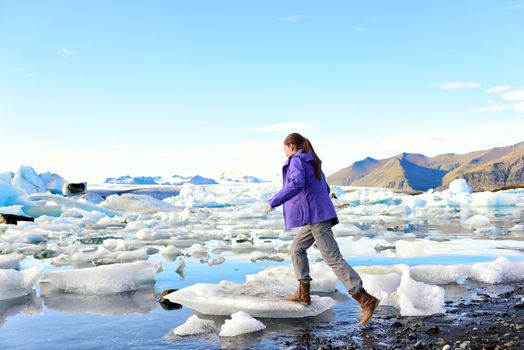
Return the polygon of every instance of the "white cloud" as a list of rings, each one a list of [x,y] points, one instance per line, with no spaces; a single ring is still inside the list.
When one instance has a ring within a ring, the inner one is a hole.
[[[497,104],[497,103],[493,101],[489,101],[489,106],[484,107],[480,107],[473,110],[473,112],[485,113],[502,111],[506,110],[510,107],[508,105],[502,104]]]
[[[275,20],[278,22],[292,22],[304,19],[305,17],[305,15],[291,15],[287,16],[279,17]]]
[[[59,54],[60,53],[67,56],[76,56],[77,52],[73,50],[68,48],[62,48],[59,50]]]
[[[284,123],[277,123],[264,126],[255,128],[248,129],[248,131],[257,132],[277,132],[289,130],[299,130],[310,129],[314,126],[312,124],[301,122],[288,122]]]
[[[503,85],[501,86],[497,86],[487,89],[485,92],[489,94],[490,93],[501,93],[507,91],[511,89],[511,86],[507,85]]]
[[[524,113],[524,102],[519,102],[521,103],[517,103],[513,104],[513,109],[516,111],[520,113]]]
[[[477,82],[448,82],[444,83],[436,84],[437,87],[444,90],[452,90],[465,89],[478,88],[482,85],[481,84]]]
[[[506,92],[503,95],[502,93],[502,97],[504,100],[513,101],[520,101],[524,100],[524,89],[516,89],[518,90],[513,90]]]

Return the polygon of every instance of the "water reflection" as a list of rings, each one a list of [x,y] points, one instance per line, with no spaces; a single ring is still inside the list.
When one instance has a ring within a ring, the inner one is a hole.
[[[55,290],[42,288],[41,295],[46,307],[53,310],[65,313],[85,313],[106,316],[123,316],[137,314],[146,314],[157,307],[157,299],[153,286],[146,286],[148,287],[134,291],[108,295],[84,295],[63,293]]]
[[[42,300],[33,293],[22,297],[0,301],[0,328],[7,322],[7,318],[22,313],[32,316],[38,316],[42,315]]]

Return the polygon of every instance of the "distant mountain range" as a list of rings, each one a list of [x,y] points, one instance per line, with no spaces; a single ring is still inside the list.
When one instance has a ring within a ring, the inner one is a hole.
[[[116,184],[150,185],[181,185],[185,183],[189,183],[201,185],[202,184],[216,184],[221,183],[225,184],[230,183],[261,183],[267,181],[254,176],[240,174],[229,172],[225,172],[220,175],[220,180],[218,181],[198,175],[192,176],[188,176],[174,175],[168,179],[161,176],[139,176],[133,177],[128,175],[117,177],[111,177],[106,179],[103,183]]]
[[[210,178],[206,178],[199,175],[193,176],[187,176],[173,175],[170,179],[165,179],[160,176],[142,176],[132,177],[128,175],[112,178],[107,178],[103,183],[116,184],[123,184],[146,185],[181,185],[185,183],[200,184],[218,184],[215,180]]]
[[[502,188],[524,186],[524,141],[517,144],[505,147],[499,147],[462,154],[448,153],[430,157],[420,154],[404,153],[388,158],[379,160],[368,157],[334,173],[327,178],[328,182],[332,185],[345,185],[388,188],[410,192],[425,191],[431,188],[438,189],[445,189],[453,179],[464,178],[472,187],[474,191],[494,190]]]

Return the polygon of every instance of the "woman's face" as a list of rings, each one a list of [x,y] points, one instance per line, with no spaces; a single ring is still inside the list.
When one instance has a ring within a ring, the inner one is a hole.
[[[296,153],[296,146],[292,144],[286,145],[285,143],[284,145],[284,150],[286,157],[290,157],[292,155]]]

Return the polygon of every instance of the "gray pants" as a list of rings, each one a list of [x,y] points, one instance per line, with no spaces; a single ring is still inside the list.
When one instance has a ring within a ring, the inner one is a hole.
[[[307,257],[307,250],[315,241],[325,261],[331,268],[337,277],[341,280],[348,291],[352,294],[357,293],[362,290],[362,282],[360,277],[356,271],[346,262],[341,254],[337,243],[333,235],[331,221],[329,220],[315,224],[301,226],[293,241],[291,248],[291,254],[295,275],[298,280],[311,281],[308,258]]]

